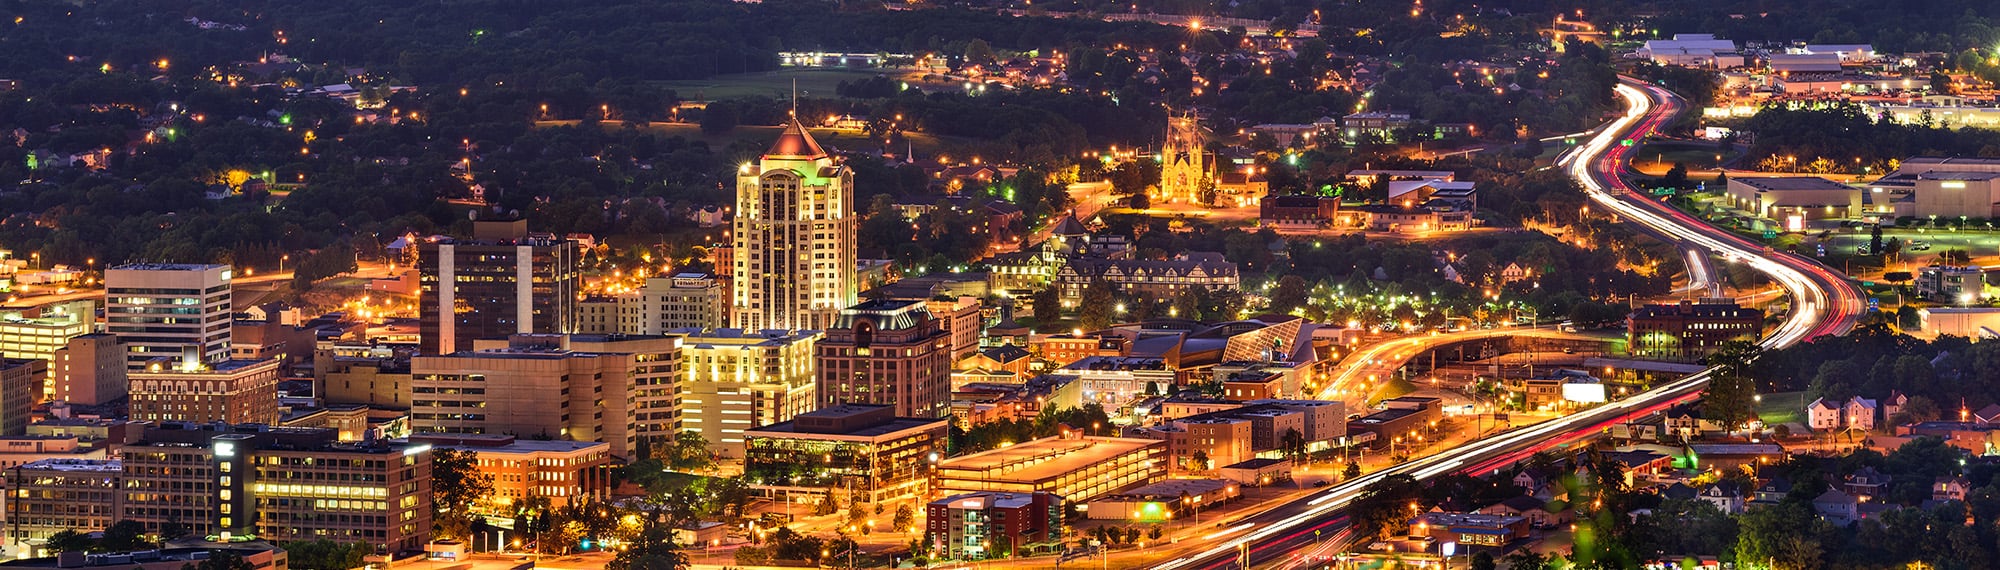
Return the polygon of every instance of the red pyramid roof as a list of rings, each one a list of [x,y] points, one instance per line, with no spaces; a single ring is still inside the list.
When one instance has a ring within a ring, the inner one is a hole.
[[[780,158],[800,158],[813,159],[825,157],[826,153],[797,119],[793,118],[786,126],[784,130],[768,150],[765,156]]]

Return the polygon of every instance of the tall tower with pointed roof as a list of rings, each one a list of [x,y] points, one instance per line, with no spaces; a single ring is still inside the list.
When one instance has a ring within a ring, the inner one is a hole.
[[[1169,116],[1167,137],[1161,152],[1162,175],[1156,200],[1171,203],[1188,203],[1197,202],[1207,189],[1214,185],[1206,160],[1206,146],[1197,118],[1191,115]]]
[[[800,122],[793,118],[758,163],[741,165],[737,178],[737,199],[733,230],[732,304],[735,326],[746,329],[826,330],[841,310],[855,304],[858,292],[856,234],[851,169],[825,151]]]

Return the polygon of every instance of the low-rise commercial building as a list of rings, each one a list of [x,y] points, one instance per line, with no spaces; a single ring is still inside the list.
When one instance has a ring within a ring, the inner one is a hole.
[[[1241,497],[1241,487],[1235,482],[1224,479],[1171,479],[1111,494],[1088,503],[1086,516],[1093,520],[1127,520],[1137,522],[1166,522],[1178,517],[1185,517]]]
[[[602,442],[581,442],[550,440],[525,440],[503,435],[464,435],[431,434],[411,436],[408,440],[414,444],[429,444],[440,450],[446,449],[474,453],[478,474],[493,477],[493,493],[473,507],[477,511],[493,515],[512,516],[514,504],[533,498],[544,498],[554,507],[563,507],[578,501],[599,501],[608,499],[611,488],[610,468],[612,462],[609,445]]]
[[[94,459],[44,459],[5,470],[5,523],[9,550],[21,551],[28,546],[42,543],[53,534],[70,530],[107,528],[119,519],[122,502],[121,484],[123,471],[119,460]]]
[[[1355,436],[1368,433],[1373,439],[1367,443],[1371,449],[1395,448],[1399,450],[1407,448],[1397,447],[1416,440],[1416,436],[1426,433],[1429,427],[1442,418],[1442,404],[1437,398],[1416,398],[1404,397],[1383,402],[1385,409],[1348,422],[1346,428],[1348,436],[1358,442],[1363,439]]]
[[[1804,231],[1804,221],[1856,217],[1862,214],[1862,189],[1817,177],[1735,177],[1728,180],[1727,195],[1734,207],[1748,211],[1757,216],[1777,221],[1785,231]]]
[[[1065,499],[1058,495],[1044,492],[1022,493],[977,492],[953,495],[930,502],[926,507],[925,539],[932,551],[948,559],[972,560],[1026,556],[1061,550]]]
[[[1919,297],[1929,301],[1948,304],[1967,304],[1983,296],[1985,284],[1985,270],[1977,266],[1962,266],[1930,265],[1918,269],[1915,284],[1915,291]]]
[[[1706,355],[1730,341],[1754,341],[1761,336],[1764,314],[1759,310],[1740,306],[1732,302],[1700,302],[1683,301],[1674,305],[1647,305],[1632,313],[1628,319],[1627,339],[1630,352],[1635,356],[1672,359],[1695,359]]]
[[[1120,489],[1156,482],[1166,477],[1168,469],[1164,442],[1150,439],[1094,437],[1077,432],[1005,446],[996,449],[944,460],[937,466],[935,486],[939,492],[967,492],[990,491],[1026,493],[1049,492],[1074,502],[1085,502]]]
[[[872,503],[927,494],[932,468],[943,457],[949,424],[946,419],[898,417],[892,405],[843,404],[801,414],[790,420],[745,431],[745,474],[753,489],[789,500],[795,495],[817,498],[830,489],[851,495],[849,500]]]
[[[1423,514],[1410,521],[1410,536],[1414,538],[1428,537],[1441,542],[1458,543],[1461,547],[1470,546],[1495,548],[1529,537],[1530,527],[1527,519],[1519,516],[1493,515],[1469,513],[1432,512]]]

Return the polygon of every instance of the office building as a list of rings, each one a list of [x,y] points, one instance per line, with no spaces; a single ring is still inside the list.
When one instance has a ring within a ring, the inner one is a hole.
[[[925,539],[933,552],[946,559],[972,560],[1029,556],[1039,553],[1061,551],[1065,499],[1061,496],[1045,492],[1025,493],[1000,493],[980,492],[955,495],[931,501],[926,507]]]
[[[1740,306],[1732,302],[1700,302],[1683,301],[1675,305],[1658,304],[1643,306],[1628,317],[1628,345],[1633,356],[1653,358],[1697,359],[1716,350],[1729,341],[1754,341],[1761,336],[1764,314],[1759,310]]]
[[[181,357],[184,347],[195,346],[201,361],[217,362],[229,359],[232,315],[231,292],[232,269],[223,265],[141,263],[110,267],[105,274],[106,292],[105,331],[117,336],[127,349],[127,370],[135,370],[160,357]]]
[[[628,337],[585,335],[517,335],[505,341],[485,341],[496,346],[438,356],[418,356],[412,359],[411,430],[416,433],[505,434],[524,438],[606,442],[619,457],[633,457],[639,446],[634,417],[640,404],[649,412],[671,413],[673,390],[679,374],[679,339],[675,337]]]
[[[48,374],[48,362],[44,360],[32,360],[5,358],[0,360],[0,436],[25,435],[32,411],[43,391],[42,386]]]
[[[722,458],[742,458],[744,453],[744,432],[752,427],[782,423],[817,407],[814,348],[823,335],[817,331],[770,330],[753,332],[736,329],[699,330],[690,328],[672,331],[683,336],[684,373],[677,418],[670,415],[640,417],[641,432],[672,434],[678,430],[698,433],[708,442],[710,450]]]
[[[784,131],[757,163],[740,166],[737,177],[737,199],[733,230],[732,310],[737,328],[749,330],[778,329],[828,330],[842,310],[854,304],[858,293],[856,225],[852,169],[823,150],[796,118],[787,124]]]
[[[638,331],[623,331],[649,335],[661,335],[677,329],[694,328],[714,329],[727,326],[725,315],[728,294],[721,280],[709,274],[691,272],[647,279],[638,296]]]
[[[133,420],[156,422],[221,422],[233,424],[249,423],[275,425],[279,419],[277,387],[280,363],[277,359],[260,361],[229,360],[211,363],[196,361],[191,356],[178,362],[155,361],[142,370],[130,372],[130,416]]]
[[[580,284],[580,270],[577,243],[553,235],[528,233],[525,220],[474,221],[474,235],[469,239],[447,239],[422,244],[419,307],[421,353],[442,354],[471,349],[474,340],[500,338],[513,334],[574,332],[578,328],[576,303]]]
[[[818,397],[822,407],[845,403],[894,405],[898,416],[931,418],[947,416],[950,406],[950,340],[938,320],[926,310],[923,303],[914,301],[872,300],[844,309],[816,348],[818,367]]]
[[[949,423],[946,419],[898,417],[892,405],[843,404],[801,414],[789,421],[745,431],[745,474],[754,489],[792,501],[797,495],[817,499],[830,489],[849,498],[842,504],[875,503],[905,497],[921,497],[927,493],[932,468],[945,451]]]
[[[1357,444],[1366,444],[1371,449],[1386,449],[1406,454],[1418,437],[1426,435],[1443,416],[1442,401],[1437,398],[1406,396],[1380,402],[1384,409],[1348,422],[1346,429],[1349,439]]]
[[[668,443],[680,430],[663,422],[665,418],[678,418],[684,371],[683,338],[676,335],[598,335],[580,334],[563,337],[545,337],[544,344],[566,340],[567,350],[622,356],[627,362],[627,378],[621,382],[608,382],[604,385],[607,408],[604,422],[614,455],[628,459],[637,457],[641,443],[658,446]],[[621,447],[614,432],[624,432],[629,443]]]
[[[409,359],[334,356],[330,354],[321,354],[314,361],[314,374],[324,377],[315,393],[325,405],[359,405],[379,408],[408,410],[411,406],[413,379]]]
[[[610,448],[606,443],[547,440],[526,440],[504,435],[441,434],[418,434],[408,438],[411,444],[431,444],[438,450],[448,449],[473,453],[478,474],[493,477],[493,493],[472,507],[476,513],[514,517],[513,505],[532,498],[545,498],[552,507],[561,508],[580,501],[589,502],[609,500],[612,484],[610,475],[612,462]]]
[[[949,299],[930,299],[925,301],[926,310],[938,320],[948,336],[950,360],[954,362],[961,358],[972,355],[979,350],[980,340],[984,333],[984,320],[981,310],[982,305],[977,298],[966,296],[960,296]]]
[[[1528,520],[1522,516],[1492,515],[1472,513],[1426,512],[1409,522],[1409,535],[1413,538],[1426,538],[1445,543],[1456,543],[1467,549],[1483,548],[1497,549],[1512,542],[1529,538],[1530,532]]]
[[[120,460],[92,459],[44,459],[5,470],[5,525],[9,550],[21,551],[43,542],[55,533],[73,530],[84,532],[107,528],[120,517],[122,469]]]
[[[934,487],[940,493],[973,492],[1053,493],[1073,502],[1086,502],[1115,491],[1156,482],[1166,478],[1169,471],[1166,442],[1148,439],[1085,436],[1080,432],[1072,432],[944,460],[937,465]]]
[[[96,315],[96,303],[90,299],[36,306],[0,308],[0,357],[8,358],[48,360],[72,338],[90,333],[95,329]]]
[[[420,549],[429,541],[432,523],[431,446],[379,442],[339,443],[333,430],[169,423],[147,432],[146,441],[123,449],[120,520],[138,521],[151,533],[172,522],[198,536],[253,536],[276,541],[328,539],[340,542],[363,542],[390,553]]]
[[[1958,266],[1930,265],[1918,269],[1916,276],[1915,289],[1917,296],[1928,301],[1950,305],[1966,305],[1978,300],[1984,295],[1985,279],[1985,269],[1978,266]]]
[[[50,365],[51,392],[49,396],[52,400],[84,405],[102,405],[128,396],[129,383],[125,351],[117,336],[105,333],[93,333],[73,337],[52,355]]]

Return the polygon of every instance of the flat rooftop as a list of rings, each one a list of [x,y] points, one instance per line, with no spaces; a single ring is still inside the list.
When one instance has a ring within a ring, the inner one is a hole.
[[[161,263],[129,263],[108,268],[114,270],[155,271],[203,271],[226,268],[227,266],[216,264]]]
[[[1071,439],[1057,437],[1045,438],[946,460],[937,467],[943,477],[945,471],[976,472],[981,480],[1034,483],[1053,479],[1120,456],[1156,446],[1164,447],[1165,441],[1148,439],[1099,437],[1085,437]]]
[[[1234,486],[1234,482],[1221,479],[1171,479],[1108,495],[1105,499],[1116,500],[1143,500],[1176,499],[1184,492],[1191,496],[1198,496],[1206,493],[1224,490]]]
[[[122,462],[117,460],[82,459],[64,458],[52,458],[30,462],[19,467],[23,469],[69,472],[85,472],[118,473],[122,472]]]
[[[934,427],[944,428],[948,422],[943,419],[933,419],[898,417],[887,422],[860,428],[841,433],[825,433],[796,430],[795,421],[787,421],[746,430],[744,435],[759,437],[789,437],[804,438],[827,437],[879,437],[907,430]]]
[[[1483,528],[1492,528],[1503,527],[1525,521],[1523,517],[1508,515],[1493,515],[1473,513],[1460,513],[1432,512],[1423,514],[1419,519],[1431,526],[1438,526],[1450,528],[1466,527]]]
[[[1732,178],[1730,182],[1737,182],[1762,191],[1823,191],[1827,190],[1858,191],[1858,188],[1823,178],[1817,177],[1744,177],[1742,178]]]

